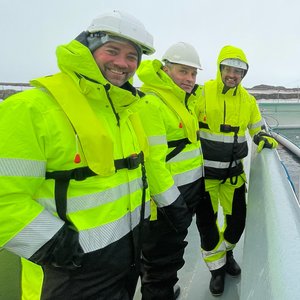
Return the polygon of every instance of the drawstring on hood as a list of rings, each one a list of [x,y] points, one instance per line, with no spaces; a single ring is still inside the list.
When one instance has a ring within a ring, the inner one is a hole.
[[[111,98],[108,91],[109,91],[110,87],[109,83],[108,85],[107,83],[104,87],[107,97],[110,103],[115,116],[116,116],[117,122],[117,126],[120,127],[120,119],[119,115],[116,111]]]

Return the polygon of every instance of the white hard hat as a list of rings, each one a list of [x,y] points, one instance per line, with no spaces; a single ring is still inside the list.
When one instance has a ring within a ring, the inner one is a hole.
[[[229,58],[224,60],[219,64],[229,66],[236,68],[239,68],[245,70],[249,69],[248,68],[247,64],[239,59],[233,58]]]
[[[94,19],[90,25],[87,30],[90,33],[105,32],[114,36],[120,37],[128,40],[138,45],[141,49],[144,54],[152,54],[156,51],[153,47],[153,38],[151,34],[147,31],[142,23],[137,19],[131,15],[127,13],[116,10],[113,10],[113,12],[100,15]]]
[[[178,42],[170,47],[165,53],[162,58],[162,61],[167,62],[175,63],[189,66],[197,68],[201,70],[202,70],[202,67],[200,63],[199,57],[197,52],[193,46],[187,43],[183,42]]]

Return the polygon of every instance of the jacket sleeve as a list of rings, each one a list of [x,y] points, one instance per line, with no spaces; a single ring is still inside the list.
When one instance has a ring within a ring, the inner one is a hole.
[[[72,229],[73,228],[66,223],[51,239],[28,259],[37,264],[43,265],[47,265],[59,268],[73,270],[81,266],[82,259],[83,255],[83,251],[79,243],[79,237],[78,232]]]
[[[141,117],[142,122],[149,141],[149,158],[146,160],[145,164],[147,171],[147,177],[149,182],[150,192],[153,199],[158,207],[163,207],[171,204],[179,197],[180,193],[177,187],[174,183],[174,181],[166,162],[166,156],[169,150],[168,149],[166,131],[167,124],[163,117],[163,105],[160,104],[161,100],[153,95],[148,95],[143,98],[144,101],[139,112]]]
[[[26,96],[28,91],[15,95],[3,101],[0,105],[0,187],[0,246],[22,257],[28,258],[56,234],[63,225],[65,223],[49,212],[35,200],[35,196],[39,188],[45,180],[46,160],[45,139],[45,129],[43,126],[43,115],[31,101],[27,101]]]
[[[248,125],[249,132],[251,136],[252,137],[263,129],[265,125],[262,117],[257,103],[255,98],[254,97],[250,95],[251,99],[251,111],[250,122]]]
[[[198,121],[200,121],[200,115],[204,110],[204,86],[198,86],[195,92],[195,94],[193,98],[193,107],[192,107],[196,116]]]

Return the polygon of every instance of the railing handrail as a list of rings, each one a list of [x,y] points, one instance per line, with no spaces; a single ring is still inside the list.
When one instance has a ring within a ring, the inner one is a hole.
[[[280,161],[277,151],[264,149],[260,154],[253,153],[250,172],[250,177],[248,199],[247,219],[244,239],[243,262],[243,271],[241,282],[241,300],[268,299],[276,300],[289,299],[300,299],[299,279],[300,271],[300,209],[299,204]]]

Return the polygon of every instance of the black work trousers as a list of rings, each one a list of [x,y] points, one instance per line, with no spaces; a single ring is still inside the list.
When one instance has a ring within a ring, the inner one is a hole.
[[[44,279],[41,300],[129,300],[133,299],[139,275],[140,269],[134,262],[133,240],[131,233],[118,241],[103,249],[93,252],[84,255],[81,267],[74,270],[69,270],[47,266],[43,266],[44,274]]]
[[[220,235],[219,234],[219,230],[216,223],[217,215],[217,211],[215,214],[213,211],[210,196],[208,192],[206,192],[204,197],[201,202],[201,204],[198,208],[196,213],[197,219],[196,223],[201,237],[201,246],[204,250],[209,251],[213,250],[219,242]],[[245,183],[240,187],[235,189],[233,196],[232,203],[232,210],[231,214],[225,214],[225,220],[226,226],[223,235],[225,240],[232,244],[236,244],[239,240],[243,232],[245,227],[246,214],[246,210]]]
[[[174,300],[174,286],[178,280],[177,274],[178,270],[182,268],[184,264],[184,250],[187,245],[185,239],[189,230],[187,229],[180,232],[174,230],[161,212],[158,209],[157,214],[157,220],[150,222],[149,227],[148,235],[144,242],[142,253],[142,260],[141,281],[142,285],[141,290],[143,300]],[[204,181],[202,177],[194,183],[178,187],[182,195],[185,200],[190,212],[190,219],[194,215],[204,193]]]

